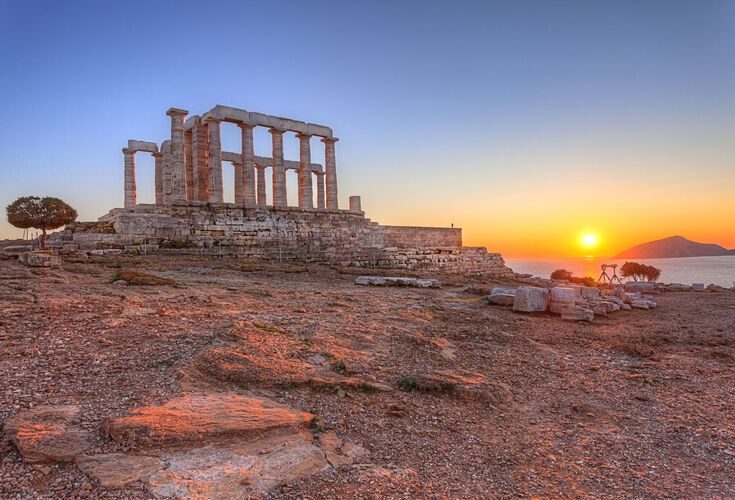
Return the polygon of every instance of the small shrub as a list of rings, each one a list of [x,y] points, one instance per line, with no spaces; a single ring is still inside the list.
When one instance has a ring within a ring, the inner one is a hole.
[[[347,368],[343,360],[337,360],[332,362],[331,366],[332,370],[336,372],[341,374],[345,374],[347,372]]]
[[[407,376],[400,379],[398,383],[399,387],[404,390],[408,392],[418,390],[418,384],[414,378],[409,376]]]

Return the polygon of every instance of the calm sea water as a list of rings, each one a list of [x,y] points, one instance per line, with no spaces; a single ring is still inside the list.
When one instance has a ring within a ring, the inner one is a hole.
[[[656,259],[635,259],[636,262],[654,266],[662,271],[659,281],[666,283],[675,283],[690,284],[694,283],[715,284],[727,287],[735,287],[735,256],[719,256],[715,257],[699,257]],[[510,259],[505,261],[515,272],[532,274],[536,276],[548,278],[555,269],[564,268],[579,276],[590,276],[597,280],[601,273],[601,264],[618,264],[618,275],[620,267],[625,261],[601,258],[580,258],[576,259],[552,260]]]

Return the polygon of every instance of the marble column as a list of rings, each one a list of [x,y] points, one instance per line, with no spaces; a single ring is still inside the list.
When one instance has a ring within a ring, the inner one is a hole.
[[[253,126],[242,123],[237,125],[241,128],[241,144],[243,177],[242,181],[243,185],[241,190],[243,199],[245,206],[251,207],[256,204],[256,193],[254,163],[254,155]]]
[[[127,148],[123,148],[122,151],[124,155],[124,209],[133,209],[137,203],[136,183],[135,172],[135,151]]]
[[[286,182],[283,157],[283,135],[284,131],[278,129],[272,128],[268,130],[272,136],[272,149],[273,171],[272,175],[273,191],[273,207],[286,207],[287,203]]]
[[[154,172],[155,194],[155,203],[158,205],[163,204],[163,175],[162,154],[161,152],[152,153],[154,160]]]
[[[267,204],[266,184],[265,175],[265,166],[260,165],[256,165],[257,173],[257,206],[266,206]]]
[[[243,177],[244,177],[243,170],[243,164],[239,162],[232,162],[234,169],[234,204],[243,204],[243,194],[244,190],[243,188],[244,184]]]
[[[186,200],[186,166],[185,151],[184,128],[184,118],[188,113],[188,111],[171,107],[166,113],[171,119],[171,144],[172,166],[172,201],[182,201]]]
[[[326,208],[325,201],[325,197],[324,172],[314,172],[317,176],[317,208],[322,209]]]
[[[166,140],[161,143],[160,151],[161,155],[162,200],[162,204],[169,205],[173,202],[173,189],[172,160],[171,147],[170,140]]]
[[[186,183],[185,188],[186,200],[195,200],[198,187],[198,179],[194,172],[193,151],[193,129],[184,130],[185,172],[185,177]]]
[[[202,123],[198,117],[198,122],[193,125],[192,130],[192,160],[193,166],[192,170],[196,180],[196,185],[195,200],[206,202],[209,200],[209,179],[208,146],[208,128],[206,123]]]
[[[298,174],[298,199],[299,207],[308,209],[313,207],[313,193],[311,173],[310,135],[301,134],[296,135],[300,142],[300,160]]]
[[[330,210],[338,210],[338,204],[337,179],[336,173],[335,142],[339,139],[330,137],[326,137],[321,140],[325,145],[325,164],[326,186],[326,198],[327,208]]]
[[[209,150],[208,164],[209,162],[208,189],[209,195],[207,200],[211,203],[223,203],[224,199],[223,194],[223,183],[221,153],[220,120],[215,118],[209,118],[207,122],[208,134]]]

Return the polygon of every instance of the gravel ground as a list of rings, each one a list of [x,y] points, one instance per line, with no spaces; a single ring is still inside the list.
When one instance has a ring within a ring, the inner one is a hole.
[[[35,270],[0,259],[0,421],[40,404],[76,404],[82,407],[81,427],[94,433],[93,452],[125,451],[102,431],[105,419],[124,415],[132,408],[166,402],[197,377],[230,390],[259,391],[293,408],[316,414],[324,427],[372,452],[354,464],[285,484],[270,493],[272,497],[547,497],[617,498],[624,497],[733,498],[735,490],[735,292],[669,293],[656,296],[656,310],[619,312],[588,324],[568,323],[549,315],[520,315],[463,290],[492,284],[442,276],[445,287],[435,290],[354,286],[354,275],[323,268],[292,265],[258,265],[235,260],[186,257],[119,257],[66,260],[60,270]],[[0,447],[0,498],[149,498],[143,485],[107,492],[73,464],[25,465],[7,440]],[[414,390],[410,382],[435,371],[474,375],[511,390],[512,400],[459,397],[459,392]],[[391,385],[397,389],[387,393],[348,388],[321,390],[286,382],[305,374],[316,355],[339,374]],[[120,265],[175,280],[176,286],[118,286],[110,280]],[[202,364],[240,358],[258,369],[246,374],[229,361],[210,371]]]

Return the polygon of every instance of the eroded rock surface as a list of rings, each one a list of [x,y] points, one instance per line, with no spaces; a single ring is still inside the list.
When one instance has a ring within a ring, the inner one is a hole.
[[[106,489],[119,489],[137,482],[147,480],[152,474],[165,467],[165,462],[155,456],[115,453],[110,454],[88,455],[80,455],[76,460],[79,467],[84,473],[97,479],[102,487]]]
[[[78,418],[80,410],[78,406],[66,405],[62,406],[41,406],[19,414],[5,421],[3,428],[5,434],[17,448],[24,462],[34,464],[65,462],[72,462],[77,455],[89,448],[89,434],[72,423]]]
[[[185,394],[162,405],[145,407],[134,410],[130,416],[115,419],[108,423],[109,434],[119,442],[131,445],[148,446],[166,444],[176,444],[209,439],[222,436],[233,437],[255,436],[285,428],[297,428],[309,423],[313,418],[312,414],[292,410],[265,399],[258,399],[233,393],[195,394]]]

